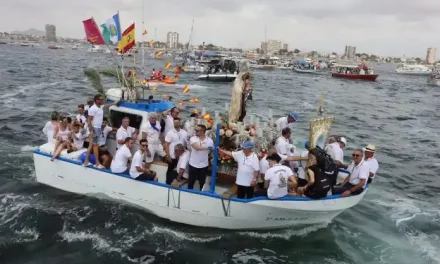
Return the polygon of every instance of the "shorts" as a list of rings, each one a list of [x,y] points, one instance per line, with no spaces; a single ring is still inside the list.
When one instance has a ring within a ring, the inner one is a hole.
[[[84,148],[88,149],[89,145],[89,142],[88,141],[84,141],[83,146]]]
[[[150,163],[154,160],[155,154],[157,154],[162,157],[166,155],[166,154],[162,145],[163,144],[154,145],[150,145],[149,143],[148,148],[150,152],[151,156],[149,158],[146,154],[145,157],[145,161],[146,163]]]
[[[150,174],[148,174],[144,172],[144,173],[141,174],[135,178],[135,180],[142,181],[154,181],[155,178],[156,177]]]
[[[102,128],[100,126],[99,128],[95,127],[94,128],[95,133],[93,135],[93,139],[92,137],[93,143],[97,144],[98,142],[99,136],[100,136],[102,132]]]

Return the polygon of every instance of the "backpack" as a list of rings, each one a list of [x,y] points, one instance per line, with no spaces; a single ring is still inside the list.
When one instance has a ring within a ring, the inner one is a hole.
[[[310,153],[314,155],[316,158],[317,164],[320,169],[327,173],[333,173],[338,170],[337,165],[331,157],[322,149],[318,146],[317,145],[314,149],[310,150]]]

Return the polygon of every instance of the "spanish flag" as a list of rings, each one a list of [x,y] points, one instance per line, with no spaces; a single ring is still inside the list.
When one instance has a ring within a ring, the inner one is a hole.
[[[179,103],[179,105],[183,106],[184,104],[182,100],[180,100]]]
[[[152,89],[152,91],[156,91],[157,90],[156,86],[153,86]]]
[[[168,70],[171,66],[172,64],[169,62],[165,64],[167,65],[164,66],[164,69]]]
[[[198,98],[194,98],[189,101],[192,103],[198,103],[199,101],[199,99]]]
[[[188,93],[190,89],[188,88],[190,87],[186,86],[184,87],[182,92],[184,93]]]
[[[148,34],[148,31],[146,30],[144,30],[142,34],[144,35]]]
[[[159,56],[162,55],[163,52],[161,51],[157,51],[156,53],[155,51],[155,56]]]
[[[155,42],[156,41],[152,40],[149,42],[151,48],[152,46],[153,48],[153,46]]]
[[[135,44],[135,25],[134,23],[126,29],[123,33],[122,35],[122,39],[120,40],[118,45],[119,51],[119,53],[123,54],[130,50]]]

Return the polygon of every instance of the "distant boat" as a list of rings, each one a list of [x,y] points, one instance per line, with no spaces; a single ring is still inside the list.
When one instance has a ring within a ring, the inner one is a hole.
[[[72,46],[72,50],[78,50],[80,46],[79,44],[75,44]]]
[[[425,76],[430,74],[431,73],[431,69],[430,68],[423,65],[419,65],[403,64],[399,64],[395,72],[398,74],[411,75],[420,75]]]
[[[0,44],[9,44],[7,42],[1,41],[0,40]]]
[[[379,74],[372,74],[372,68],[368,68],[367,72],[366,72],[362,74],[363,69],[359,66],[353,65],[334,65],[333,71],[332,73],[332,77],[338,78],[353,79],[361,80],[374,81],[378,78]]]
[[[47,48],[49,49],[58,50],[59,49],[63,49],[63,47],[59,45],[52,45]]]

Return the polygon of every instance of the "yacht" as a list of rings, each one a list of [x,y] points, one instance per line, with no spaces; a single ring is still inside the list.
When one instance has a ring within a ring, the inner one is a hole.
[[[102,47],[93,45],[88,49],[88,52],[97,53],[103,53],[104,51],[104,49]]]
[[[399,74],[414,75],[428,75],[431,73],[431,69],[430,68],[423,65],[417,65],[403,64],[399,64],[395,72]]]

